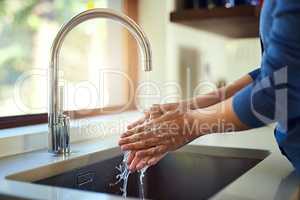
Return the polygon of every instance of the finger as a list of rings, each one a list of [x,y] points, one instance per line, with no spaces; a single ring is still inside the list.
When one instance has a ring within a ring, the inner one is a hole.
[[[131,129],[140,124],[144,122],[145,120],[145,116],[143,116],[143,117],[136,121],[132,123],[127,126],[127,129]]]
[[[144,116],[138,120],[132,123],[127,126],[127,129],[131,129],[137,126],[142,124],[150,117],[150,113],[148,112],[144,112]]]
[[[156,111],[155,112],[151,112],[150,114],[150,118],[151,120],[159,117],[162,116],[163,113]]]
[[[163,116],[163,111],[161,109],[161,105],[159,104],[153,104],[151,108],[150,109],[150,119],[153,119],[161,116],[162,114]]]
[[[172,110],[176,110],[179,105],[178,103],[168,103],[164,104],[162,104],[161,103],[160,108],[163,113],[165,113]]]
[[[181,113],[177,110],[173,111],[170,111],[162,115],[158,116],[158,113],[154,113],[159,117],[156,117],[149,122],[148,123],[137,126],[132,129],[129,130],[122,135],[122,137],[125,137],[129,135],[143,131],[147,129],[152,129],[150,128],[154,127],[160,123],[165,121],[169,121],[177,118],[179,113]]]
[[[127,130],[127,131],[121,134],[120,138],[128,137],[136,133],[130,130]]]
[[[166,145],[159,145],[159,146],[148,148],[150,149],[145,150],[141,150],[137,152],[136,151],[136,156],[142,158],[151,156],[152,157],[154,156],[163,154],[167,152],[168,148]]]
[[[180,111],[176,110],[174,111],[170,111],[159,117],[152,120],[148,123],[141,125],[138,126],[130,130],[129,130],[121,135],[121,138],[130,136],[131,135],[144,131],[149,129],[150,130],[155,127],[159,126],[160,124],[161,123],[173,120],[177,118],[180,113]]]
[[[133,172],[136,171],[136,166],[141,160],[141,158],[140,158],[136,156],[135,156],[132,161],[131,164],[130,164],[128,169]]]
[[[127,137],[131,135],[139,133],[145,131],[152,131],[150,130],[154,127],[151,127],[151,120],[150,122],[142,124],[143,125],[138,125],[135,127],[131,129],[126,131],[126,132],[121,135],[121,138]]]
[[[129,155],[127,159],[127,164],[129,167],[134,158],[136,154],[136,152],[135,151],[131,151],[129,154]]]
[[[125,138],[121,138],[119,141],[119,145],[120,145],[122,150],[131,150],[126,148],[132,148],[132,145],[141,144],[142,146],[142,144],[138,142],[145,142],[145,147],[139,146],[139,148],[145,148],[149,146],[151,147],[160,145],[164,145],[167,146],[172,144],[171,141],[175,140],[175,139],[178,134],[176,130],[172,131],[173,130],[165,130],[163,129],[158,131],[154,130],[150,132],[145,132],[138,134],[133,135]],[[156,154],[162,152],[155,152]]]
[[[121,146],[122,151],[135,151],[149,148],[158,144],[159,144],[159,140],[156,138],[151,138],[146,140],[133,143],[122,145]]]
[[[155,125],[159,125],[159,124],[164,122],[173,120],[177,118],[178,118],[178,117],[180,113],[180,111],[176,110],[174,111],[169,111],[161,116],[152,120],[146,125],[150,127],[155,127]]]
[[[166,154],[163,154],[155,156],[154,157],[148,160],[147,165],[150,166],[156,165]]]
[[[146,157],[142,159],[136,166],[136,170],[140,170],[147,166],[147,164],[151,157]]]
[[[146,128],[146,127],[142,125],[138,125],[132,129],[128,130],[121,135],[120,137],[122,138],[127,137],[132,135],[137,134],[145,130]]]
[[[146,131],[139,133],[129,136],[121,138],[120,137],[119,144],[120,145],[121,145],[137,142],[148,138],[155,137],[155,131],[145,132]]]
[[[158,138],[151,138],[137,142],[123,145],[122,144],[121,148],[123,151],[132,150],[130,151],[135,150],[137,151],[138,150],[146,149],[151,147],[160,145],[163,141],[162,141]]]
[[[160,104],[153,104],[150,108],[150,112],[161,112]]]

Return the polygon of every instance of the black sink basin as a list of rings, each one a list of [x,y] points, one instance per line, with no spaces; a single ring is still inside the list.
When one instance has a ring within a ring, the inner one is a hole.
[[[221,148],[211,149],[210,151],[201,153],[196,147],[191,146],[180,151],[169,154],[155,166],[148,169],[144,178],[144,193],[146,198],[151,199],[182,199],[186,200],[197,199],[206,199],[212,196],[258,163],[267,156],[266,152],[251,150],[240,150]],[[121,184],[114,185],[118,171],[116,168],[121,162],[123,157],[120,155],[79,168],[41,180],[35,181],[35,183],[40,184],[70,188],[111,194],[122,195],[120,191]],[[139,198],[140,194],[139,187],[139,175],[136,173],[130,175],[127,188],[127,196]],[[197,151],[191,151],[194,147]]]

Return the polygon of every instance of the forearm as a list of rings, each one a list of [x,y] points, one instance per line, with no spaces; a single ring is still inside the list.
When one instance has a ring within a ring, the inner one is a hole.
[[[237,92],[248,85],[249,84],[253,81],[251,77],[247,74],[234,82],[224,87],[217,89],[217,90],[204,95],[201,95],[189,100],[185,101],[185,104],[187,104],[187,107],[193,110],[197,109],[204,108],[214,105],[227,99],[231,97]]]
[[[241,122],[235,113],[232,106],[232,98],[229,98],[225,101],[223,101],[212,106],[203,109],[199,109],[190,111],[186,114],[187,124],[185,131],[189,133],[192,137],[190,138],[194,139],[203,135],[213,133],[222,133],[236,131],[240,131],[250,129]]]
[[[200,95],[194,98],[179,102],[175,103],[170,103],[153,105],[152,108],[152,112],[154,111],[160,113],[166,113],[166,112],[178,109],[189,110],[194,110],[208,107],[214,105],[223,101],[233,96],[234,94],[242,89],[248,85],[253,81],[250,75],[248,74],[247,74],[234,82],[224,87],[220,88],[215,91],[208,93],[209,94]],[[159,112],[157,110],[158,108]]]

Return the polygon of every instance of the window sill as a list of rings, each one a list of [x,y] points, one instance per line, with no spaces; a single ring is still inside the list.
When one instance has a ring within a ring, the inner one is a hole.
[[[103,138],[112,136],[117,134],[121,134],[125,129],[127,124],[142,115],[136,111],[130,111],[119,114],[105,115],[72,120],[71,125],[71,143],[78,142],[95,138]],[[47,148],[48,144],[48,124],[38,124],[40,125],[35,125],[20,127],[5,129],[0,130],[0,157],[8,156],[32,151]]]

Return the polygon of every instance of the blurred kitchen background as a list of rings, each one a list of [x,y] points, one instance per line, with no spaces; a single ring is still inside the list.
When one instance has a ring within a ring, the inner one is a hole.
[[[151,80],[159,89],[160,93],[158,98],[148,99],[145,104],[160,103],[167,101],[173,101],[192,96],[194,90],[199,83],[210,82],[199,89],[200,93],[231,82],[259,66],[261,52],[258,34],[259,9],[261,2],[253,0],[162,0],[53,0],[0,0],[0,117],[40,113],[47,113],[47,76],[51,44],[60,26],[74,15],[86,9],[97,8],[109,8],[128,13],[128,6],[136,11],[130,14],[141,26],[148,37],[152,46],[153,56],[153,72],[147,73],[142,72],[134,60],[138,57],[134,55],[136,45],[132,45],[124,29],[120,25],[103,20],[92,20],[81,25],[70,34],[63,46],[60,61],[62,68],[61,76],[63,81],[68,82],[67,93],[68,97],[65,103],[66,110],[73,110],[123,105],[130,99],[129,84],[125,77],[118,73],[110,73],[103,75],[106,70],[117,70],[130,76],[134,81],[135,87],[141,83]],[[137,106],[142,109],[148,105]]]

